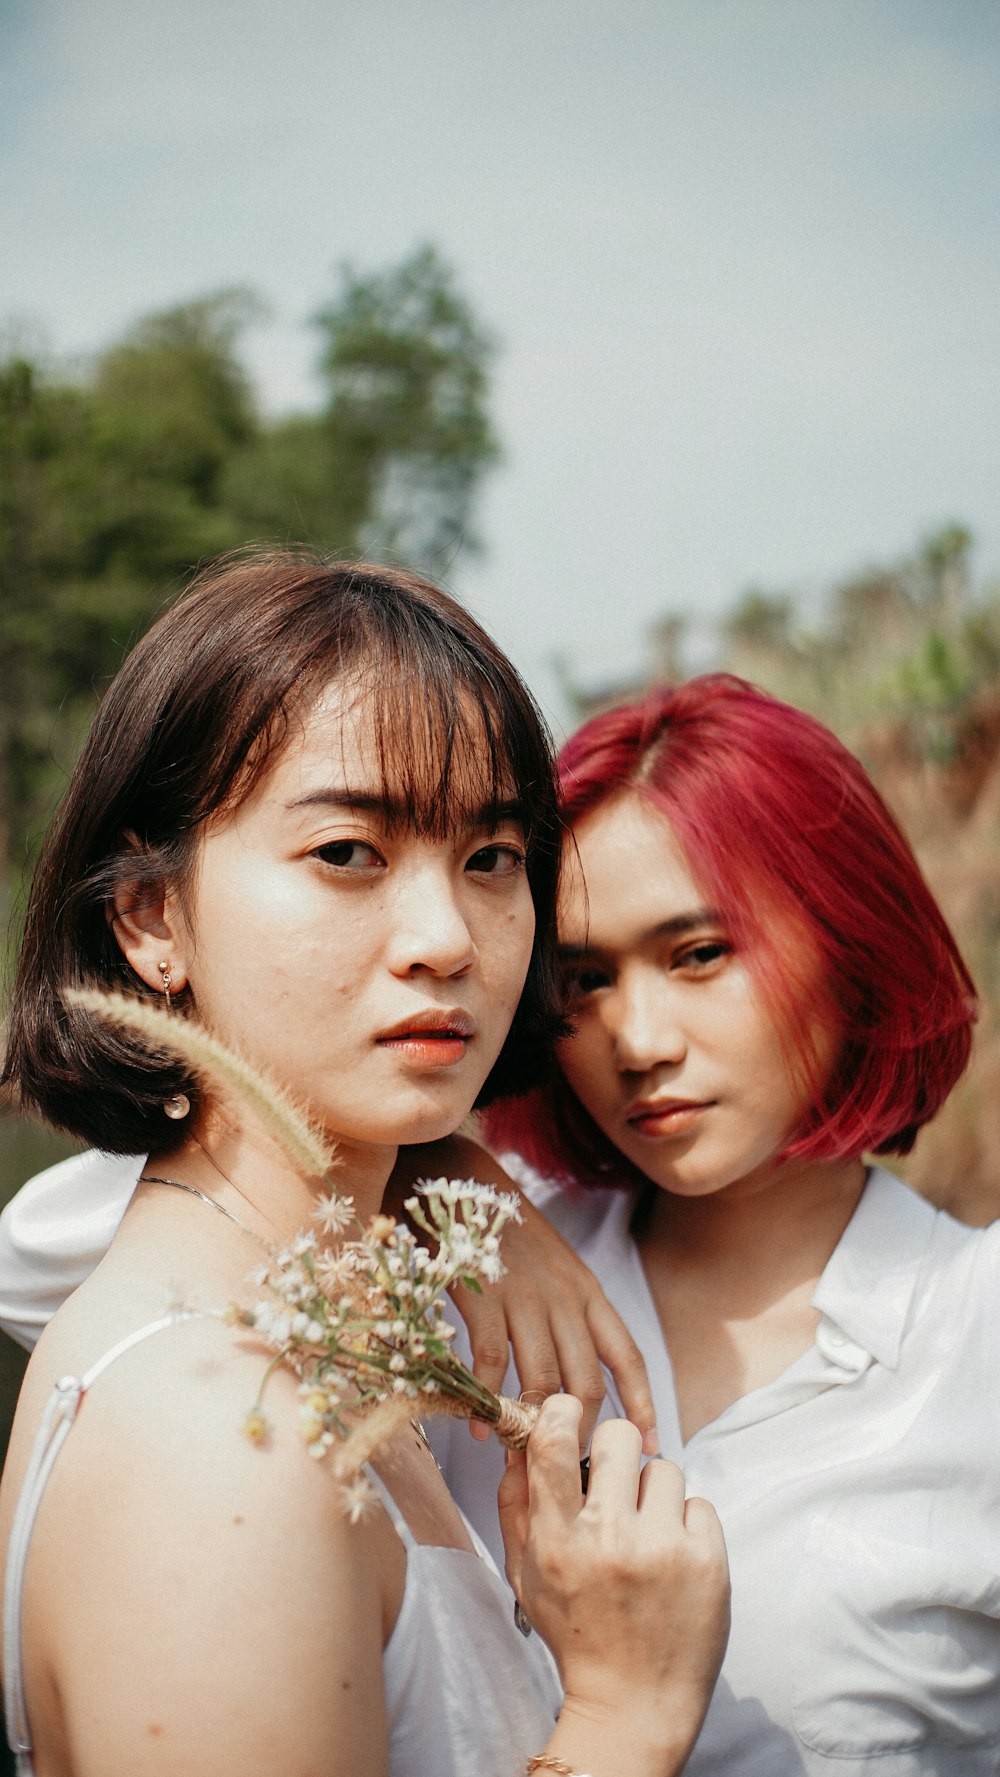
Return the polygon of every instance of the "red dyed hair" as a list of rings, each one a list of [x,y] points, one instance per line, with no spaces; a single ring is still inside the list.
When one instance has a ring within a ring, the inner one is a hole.
[[[592,718],[566,745],[558,759],[564,816],[569,828],[614,796],[631,791],[667,818],[700,888],[716,907],[812,1090],[812,1099],[781,1158],[828,1159],[910,1150],[920,1126],[937,1112],[967,1064],[977,1006],[975,990],[960,953],[905,838],[858,761],[818,721],[734,676],[716,673],[651,691],[642,701]],[[499,1152],[512,1147],[545,1171],[577,1176],[581,1169],[633,1178],[632,1169],[598,1130],[561,1077],[551,1086],[493,1107],[484,1120],[486,1137]],[[818,1079],[813,1038],[817,1025],[839,1034],[833,1073]],[[819,988],[801,972],[803,948],[819,961]]]

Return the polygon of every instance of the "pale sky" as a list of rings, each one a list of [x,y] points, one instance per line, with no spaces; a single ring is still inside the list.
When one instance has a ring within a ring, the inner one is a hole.
[[[977,535],[976,575],[1000,577],[1000,4],[988,0],[285,0],[0,0],[0,321],[62,356],[100,349],[143,313],[238,282],[256,287],[273,315],[246,343],[265,407],[276,412],[316,402],[308,316],[329,296],[340,259],[377,269],[433,239],[500,343],[492,407],[506,453],[479,510],[486,559],[453,562],[444,577],[484,618],[558,717],[551,658],[561,652],[587,682],[627,671],[641,656],[645,626],[669,607],[705,624],[753,583],[814,599],[817,590],[871,562],[897,559],[940,523],[959,518]]]

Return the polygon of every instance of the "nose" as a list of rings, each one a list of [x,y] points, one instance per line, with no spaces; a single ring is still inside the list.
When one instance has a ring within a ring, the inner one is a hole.
[[[687,1037],[667,980],[658,968],[624,970],[614,990],[604,1001],[604,1017],[613,1045],[616,1064],[621,1073],[647,1073],[659,1065],[677,1066],[687,1053]]]
[[[394,921],[389,944],[389,965],[392,972],[403,979],[421,971],[442,978],[452,978],[466,974],[476,961],[477,949],[455,884],[444,869],[427,868],[413,871],[398,887]]]

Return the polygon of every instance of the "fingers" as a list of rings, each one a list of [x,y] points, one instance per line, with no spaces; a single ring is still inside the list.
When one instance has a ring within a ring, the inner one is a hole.
[[[665,1459],[658,1459],[645,1464],[639,1480],[638,1503],[640,1509],[646,1508],[665,1515],[674,1521],[679,1534],[686,1526],[685,1482],[683,1472],[676,1464]]]
[[[722,1527],[714,1507],[706,1500],[697,1496],[684,1499],[684,1473],[674,1464],[664,1459],[648,1463],[643,1469],[639,1485],[639,1508],[654,1514],[661,1525],[678,1533],[686,1550],[685,1560],[700,1577],[705,1597],[727,1598],[729,1579],[728,1557]]]
[[[465,1320],[469,1333],[474,1373],[492,1392],[500,1392],[510,1361],[510,1347],[507,1315],[502,1300],[491,1295],[491,1289],[486,1289],[481,1297],[464,1290],[461,1297],[456,1299]]]
[[[621,1511],[630,1507],[634,1510],[638,1502],[641,1464],[641,1433],[629,1422],[621,1419],[604,1421],[595,1431],[590,1454],[590,1470],[586,1501],[589,1514]]]
[[[728,1557],[721,1523],[715,1510],[709,1502],[699,1497],[692,1497],[684,1503],[684,1526],[689,1535],[701,1545],[707,1558],[716,1562],[728,1576]]]
[[[518,1392],[525,1398],[540,1400],[563,1390],[581,1401],[584,1411],[580,1435],[583,1443],[588,1442],[606,1391],[605,1379],[583,1311],[567,1307],[554,1323],[545,1306],[529,1301],[510,1300],[507,1311],[480,1298],[468,1318],[476,1323],[470,1330],[475,1374],[488,1386],[497,1391],[503,1386],[509,1355],[513,1356],[518,1379]],[[511,1354],[505,1343],[510,1334]]]
[[[530,1518],[543,1537],[560,1529],[565,1520],[578,1512],[582,1504],[579,1462],[580,1404],[571,1397],[559,1394],[544,1402],[525,1451],[507,1451],[507,1465],[498,1493],[498,1512],[505,1549],[507,1577],[518,1596],[524,1551]]]
[[[506,1468],[498,1491],[498,1511],[505,1552],[507,1577],[515,1593],[518,1593],[524,1547],[528,1524],[529,1494],[526,1456],[524,1451],[508,1451]]]
[[[557,1393],[564,1387],[570,1392],[576,1392],[570,1386],[563,1369],[549,1314],[544,1303],[512,1303],[511,1334],[514,1360],[522,1393],[532,1396],[547,1396]],[[569,1312],[567,1318],[578,1321],[579,1317]]]
[[[513,1331],[513,1352],[522,1395],[534,1399],[546,1397],[563,1390],[581,1402],[583,1413],[580,1429],[581,1448],[589,1442],[606,1390],[606,1380],[582,1311],[573,1311],[568,1308],[555,1319],[528,1313],[515,1320]]]
[[[587,1322],[596,1355],[613,1377],[624,1413],[641,1431],[645,1455],[658,1455],[660,1446],[655,1421],[655,1411],[645,1364],[640,1350],[621,1317],[603,1294],[598,1291],[587,1304]]]
[[[557,1517],[563,1521],[578,1514],[583,1504],[580,1480],[580,1425],[583,1413],[580,1403],[571,1396],[563,1394],[550,1397],[543,1404],[527,1444],[527,1480],[531,1513],[543,1534],[546,1521]]]

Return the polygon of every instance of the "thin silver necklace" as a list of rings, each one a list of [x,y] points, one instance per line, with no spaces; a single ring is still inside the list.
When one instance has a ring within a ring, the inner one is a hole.
[[[268,1251],[267,1244],[259,1234],[249,1228],[240,1218],[218,1201],[191,1184],[168,1177],[142,1172],[138,1182],[156,1183],[183,1191],[194,1196],[215,1210],[238,1227],[259,1245]]]
[[[269,1243],[235,1214],[215,1199],[195,1186],[175,1179],[144,1173],[139,1182],[155,1182],[185,1191],[217,1210],[266,1250],[270,1250]],[[203,1157],[226,1184],[240,1196],[246,1196],[192,1131],[187,1139],[199,1150]]]

